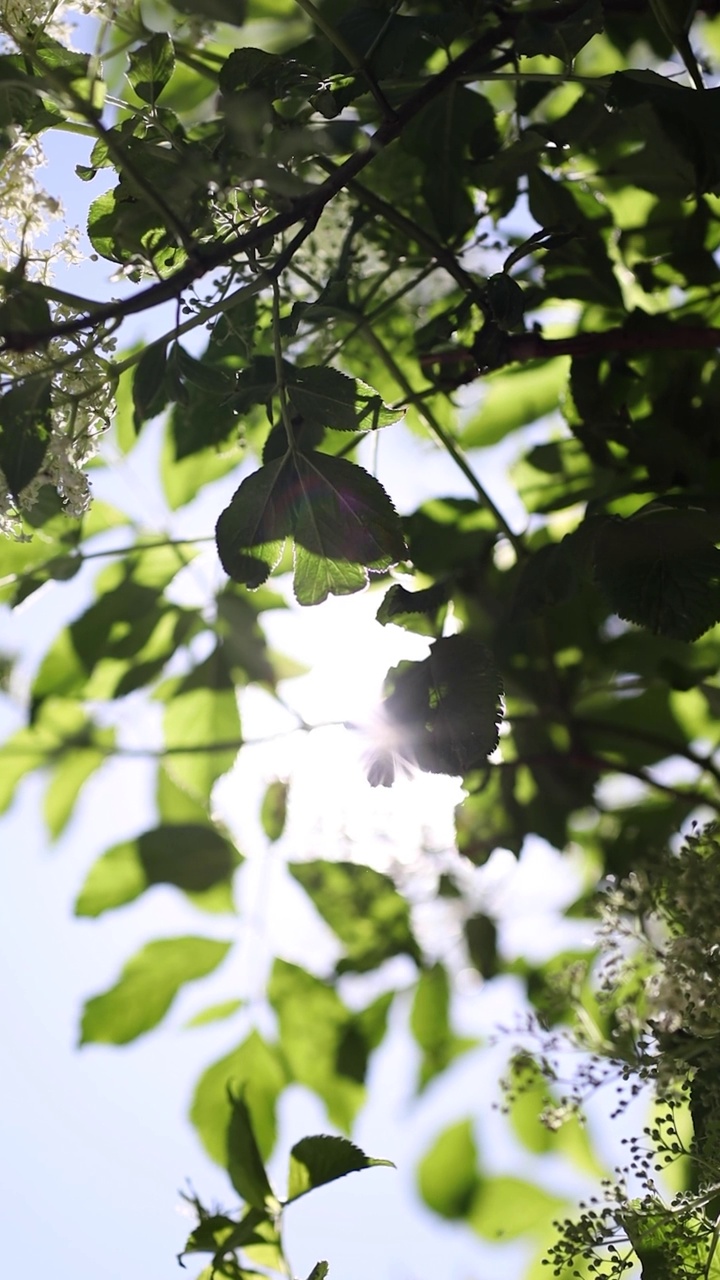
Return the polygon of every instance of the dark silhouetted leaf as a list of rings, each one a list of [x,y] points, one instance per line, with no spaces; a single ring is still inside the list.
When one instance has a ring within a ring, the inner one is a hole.
[[[51,423],[51,384],[49,378],[39,376],[26,379],[13,386],[0,397],[0,468],[4,474],[11,494],[17,499],[22,490],[33,480],[41,469],[49,443]]]
[[[407,759],[430,772],[462,774],[479,765],[497,747],[499,726],[502,716],[502,684],[492,656],[483,644],[466,634],[441,638],[433,643],[429,657],[421,662],[401,664],[387,675],[384,713],[397,732],[397,751]]]
[[[373,1167],[396,1167],[390,1160],[370,1158],[357,1146],[344,1137],[325,1135],[303,1137],[291,1150],[288,1183],[288,1202],[295,1200],[315,1188],[357,1171]]]
[[[618,616],[665,636],[686,641],[695,640],[720,619],[720,552],[714,544],[720,536],[718,520],[701,510],[652,505],[627,519],[617,518],[600,523],[595,538],[595,570],[597,579]]]

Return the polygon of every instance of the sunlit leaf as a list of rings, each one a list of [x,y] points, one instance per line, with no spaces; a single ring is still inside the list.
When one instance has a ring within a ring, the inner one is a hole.
[[[480,1179],[467,1215],[469,1224],[482,1237],[489,1240],[512,1239],[530,1233],[548,1234],[548,1230],[566,1203],[539,1186],[511,1176],[499,1175]]]
[[[93,917],[132,901],[151,885],[164,883],[175,885],[189,893],[200,894],[229,879],[242,859],[234,845],[213,826],[199,823],[179,823],[160,826],[112,847],[92,866],[75,904],[76,915]]]
[[[204,661],[179,680],[172,683],[162,694],[166,703],[163,724],[167,757],[171,764],[174,780],[201,802],[208,801],[215,781],[232,767],[241,744],[240,724],[235,687],[219,647]]]
[[[227,1162],[227,1134],[232,1110],[228,1090],[242,1088],[252,1119],[254,1133],[263,1158],[267,1159],[274,1146],[276,1134],[276,1101],[288,1081],[286,1069],[280,1053],[263,1039],[257,1031],[252,1031],[248,1038],[227,1055],[204,1071],[196,1086],[189,1115],[206,1150],[212,1159],[224,1167]]]
[[[118,983],[107,991],[86,1001],[83,1013],[80,1043],[101,1043],[124,1044],[151,1030],[166,1014],[179,990],[185,983],[205,977],[219,965],[232,947],[232,943],[188,936],[158,940],[147,944],[125,965]]]
[[[326,1104],[331,1122],[348,1131],[365,1095],[362,1081],[357,1079],[357,1064],[352,1065],[353,1075],[349,1075],[350,1063],[343,1072],[339,1068],[344,1040],[348,1030],[353,1024],[352,1015],[332,988],[298,966],[276,958],[268,986],[268,998],[278,1017],[281,1047],[293,1078],[318,1094]]]
[[[185,1025],[188,1029],[200,1026],[204,1026],[215,1022],[224,1020],[230,1017],[243,1007],[243,1000],[233,999],[209,1006],[188,1020]]]
[[[420,952],[411,928],[407,901],[397,890],[389,876],[362,865],[348,862],[312,861],[291,864],[289,870],[305,891],[345,948],[345,956],[338,962],[338,972],[354,971],[361,972],[376,968],[385,960],[395,955],[407,954],[419,963]]]
[[[242,1092],[234,1093],[230,1085],[228,1089],[231,1112],[227,1136],[227,1169],[235,1189],[244,1200],[257,1209],[265,1211],[277,1203],[269,1181],[255,1137],[250,1113]]]
[[[144,102],[154,104],[164,89],[174,70],[175,60],[172,41],[165,32],[156,32],[146,44],[131,51],[129,55],[128,79],[136,93]]]
[[[466,448],[487,447],[498,442],[517,428],[548,414],[558,407],[561,393],[567,381],[569,361],[563,357],[526,368],[520,367],[491,374],[485,381],[485,391],[479,411],[471,417],[462,430],[461,438]]]
[[[453,1032],[450,1020],[450,986],[447,970],[438,962],[421,973],[417,983],[410,1016],[410,1029],[422,1053],[417,1089],[419,1093],[435,1078],[446,1070],[454,1059],[475,1046],[477,1042],[471,1038],[458,1036]]]
[[[429,1208],[442,1217],[453,1220],[467,1217],[471,1209],[480,1181],[477,1165],[478,1159],[471,1120],[462,1120],[444,1130],[423,1157],[418,1166],[418,1187],[422,1198]]]

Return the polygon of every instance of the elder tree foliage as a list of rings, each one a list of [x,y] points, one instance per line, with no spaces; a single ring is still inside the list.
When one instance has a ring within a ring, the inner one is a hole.
[[[147,748],[158,810],[153,827],[99,852],[76,901],[77,915],[96,917],[169,883],[197,906],[199,934],[149,942],[84,1009],[81,1040],[122,1044],[154,1029],[183,985],[217,969],[233,944],[202,936],[202,912],[232,912],[241,853],[213,807],[213,788],[242,752],[242,690],[257,685],[274,696],[293,668],[267,645],[263,614],[288,605],[273,576],[289,575],[300,606],[376,586],[379,621],[428,638],[428,656],[390,671],[383,704],[387,730],[368,761],[369,784],[391,786],[398,764],[463,777],[455,853],[422,862],[462,935],[462,948],[442,957],[415,920],[413,876],[363,867],[363,858],[290,860],[290,873],[335,935],[342,954],[333,972],[317,973],[275,957],[265,991],[278,1023],[274,1040],[249,1027],[240,998],[208,1009],[196,1021],[236,1017],[245,1029],[233,1050],[201,1075],[192,1105],[193,1124],[243,1205],[222,1212],[193,1199],[198,1220],[185,1249],[211,1256],[204,1276],[245,1276],[255,1263],[283,1273],[282,1207],[320,1184],[375,1164],[344,1136],[308,1136],[291,1149],[286,1198],[274,1192],[266,1171],[282,1090],[299,1082],[323,1100],[330,1125],[350,1135],[392,1004],[404,1004],[421,1059],[417,1094],[475,1044],[454,1030],[452,996],[458,969],[471,967],[487,982],[510,971],[526,984],[532,1032],[508,1061],[508,1122],[530,1153],[559,1155],[604,1182],[598,1199],[582,1211],[529,1181],[486,1172],[470,1118],[440,1133],[417,1171],[427,1206],[487,1239],[525,1237],[556,1275],[718,1276],[717,1201],[720,1190],[720,1017],[717,968],[720,603],[720,267],[720,90],[712,87],[720,30],[712,0],[701,10],[626,0],[499,4],[202,0],[85,6],[85,22],[38,0],[2,8],[0,70],[2,300],[0,306],[0,594],[9,610],[95,566],[92,603],[49,639],[29,692],[25,724],[0,747],[0,805],[8,807],[23,776],[42,770],[49,836],[63,833],[82,789],[108,758],[127,753],[110,711],[136,693],[162,707],[162,746]],[[586,886],[567,914],[598,919],[597,946],[536,963],[503,955],[495,920],[477,909],[474,891],[495,848],[519,853],[533,834],[582,861]],[[87,465],[110,466],[101,438],[112,421],[115,448],[126,454],[161,414],[160,482],[170,511],[181,510],[219,478],[237,472],[235,496],[216,514],[215,555],[224,572],[201,605],[182,604],[174,583],[202,549],[89,497]],[[76,168],[92,249],[123,288],[119,298],[75,296],[52,283],[52,256],[77,251],[39,177],[42,140],[57,129],[85,136],[88,158]],[[399,512],[365,441],[406,427],[452,458],[471,497],[436,495],[416,510]],[[608,1081],[624,1102],[647,1084],[657,1095],[656,1120],[629,1141],[627,1170],[603,1171],[580,1119],[583,1099]],[[482,449],[514,438],[513,481],[528,519],[509,522],[486,483]],[[392,988],[358,1009],[359,978],[404,955],[415,975],[411,997]],[[285,832],[287,782],[272,781],[260,817],[269,843]],[[576,1077],[560,1082],[560,1063],[569,1042],[583,1049]],[[153,341],[130,346],[125,322],[143,316]]]

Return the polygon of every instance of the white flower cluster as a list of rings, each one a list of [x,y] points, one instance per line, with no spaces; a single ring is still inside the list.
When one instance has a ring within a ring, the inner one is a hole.
[[[27,376],[45,374],[52,377],[50,435],[41,468],[31,482],[24,487],[16,501],[10,492],[6,479],[0,469],[0,533],[21,538],[21,513],[32,508],[42,487],[50,483],[57,491],[67,514],[78,518],[87,510],[90,499],[90,484],[84,468],[97,451],[100,437],[110,425],[114,407],[114,382],[108,358],[114,353],[115,340],[107,335],[102,341],[54,340],[43,353],[13,354],[0,364],[0,376],[7,389]],[[74,314],[66,308],[55,307],[52,318],[58,323],[72,319]]]
[[[690,835],[678,853],[669,853],[648,873],[635,873],[624,883],[609,888],[601,914],[600,940],[606,957],[604,984],[608,993],[622,982],[632,985],[632,973],[643,990],[644,1017],[657,1034],[665,1035],[679,1033],[707,1040],[720,1036],[720,831],[713,824]]]
[[[0,534],[21,537],[21,512],[32,508],[43,485],[50,484],[57,489],[68,515],[79,516],[88,508],[90,484],[83,468],[96,452],[99,438],[109,424],[112,412],[113,383],[106,357],[115,343],[106,339],[102,341],[54,341],[39,353],[10,353],[0,361],[0,381],[4,392],[27,376],[44,372],[52,375],[51,431],[41,470],[15,501],[0,469]],[[77,229],[68,225],[62,203],[45,189],[39,175],[46,161],[39,138],[14,127],[4,129],[4,150],[0,150],[0,268],[7,272],[20,270],[26,279],[49,284],[54,263],[76,265],[82,260]],[[105,0],[79,0],[76,4],[57,0],[0,0],[0,51],[17,49],[32,31],[41,28],[67,44],[71,30],[67,24],[74,14],[104,18],[126,3],[112,4]],[[74,317],[66,308],[54,306],[51,319],[57,324]]]

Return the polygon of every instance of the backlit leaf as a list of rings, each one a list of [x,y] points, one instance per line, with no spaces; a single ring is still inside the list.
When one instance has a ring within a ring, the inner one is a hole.
[[[368,580],[367,570],[381,571],[402,557],[405,547],[397,514],[381,485],[363,469],[343,459],[317,453],[307,456],[300,453],[273,459],[242,483],[228,508],[221,514],[216,531],[218,551],[223,566],[231,578],[254,588],[262,584],[279,561],[288,534],[295,538],[294,585],[296,596],[300,604],[318,604],[330,594],[347,594],[361,589]]]
[[[423,970],[418,979],[410,1015],[410,1029],[422,1053],[417,1088],[419,1093],[436,1077],[444,1072],[455,1058],[475,1046],[477,1042],[470,1038],[457,1036],[453,1031],[450,1021],[450,986],[447,972],[443,965],[437,963],[430,968]]]
[[[118,983],[107,991],[87,1001],[83,1012],[80,1044],[101,1043],[125,1044],[152,1029],[165,1016],[182,984],[207,976],[220,964],[230,950],[232,943],[188,936],[163,939],[147,944],[125,965]]]
[[[212,826],[197,823],[163,825],[112,847],[91,868],[75,904],[76,915],[93,917],[132,901],[153,884],[174,884],[188,893],[202,893],[229,879],[242,858],[233,845]]]
[[[471,1120],[458,1121],[443,1131],[424,1155],[418,1166],[418,1186],[422,1199],[431,1210],[443,1217],[452,1220],[466,1218],[471,1209],[480,1181],[477,1165],[478,1159]]]
[[[136,93],[144,102],[154,104],[162,92],[173,72],[175,64],[173,44],[169,36],[164,32],[156,32],[145,45],[131,51],[129,55],[128,79]]]
[[[231,1112],[227,1137],[227,1168],[234,1188],[245,1201],[257,1209],[264,1211],[276,1203],[255,1137],[250,1113],[241,1090],[235,1094],[230,1086],[228,1090]]]
[[[618,517],[601,525],[595,539],[595,573],[615,611],[623,618],[665,636],[687,641],[695,640],[720,619],[720,552],[714,544],[720,535],[717,521],[701,511],[651,505],[625,521]]]
[[[285,827],[287,812],[288,783],[280,779],[276,779],[268,784],[262,800],[260,816],[263,829],[270,842],[276,842],[282,835]]]
[[[227,1134],[232,1110],[228,1090],[242,1088],[252,1118],[253,1128],[259,1149],[264,1159],[268,1158],[274,1146],[276,1134],[276,1101],[288,1081],[286,1070],[280,1053],[263,1039],[256,1030],[249,1037],[223,1058],[205,1070],[196,1086],[191,1107],[190,1118],[209,1156],[224,1168],[227,1163]]]
[[[318,1094],[326,1104],[331,1122],[348,1131],[364,1097],[363,1083],[338,1067],[345,1034],[354,1021],[351,1014],[333,988],[297,966],[276,958],[268,986],[268,998],[278,1017],[281,1047],[293,1078]]]
[[[376,968],[391,956],[405,953],[419,963],[420,953],[411,929],[407,901],[397,890],[389,876],[362,865],[348,862],[312,861],[291,864],[289,870],[310,897],[317,909],[344,946],[346,954],[338,963],[338,972],[356,971],[361,972]]]

